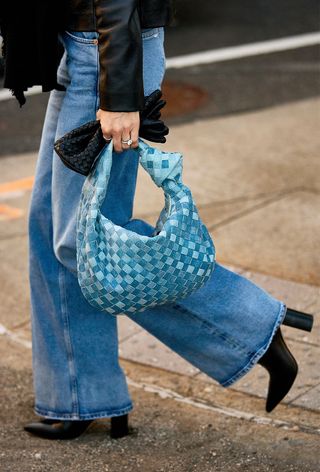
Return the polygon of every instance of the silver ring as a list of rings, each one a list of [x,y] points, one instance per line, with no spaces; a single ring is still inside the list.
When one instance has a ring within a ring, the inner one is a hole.
[[[112,140],[112,136],[111,138],[105,138],[105,137],[103,138],[107,141],[111,141]]]
[[[120,141],[124,144],[128,144],[126,145],[131,146],[133,142],[133,141],[131,138],[127,140],[124,140]]]

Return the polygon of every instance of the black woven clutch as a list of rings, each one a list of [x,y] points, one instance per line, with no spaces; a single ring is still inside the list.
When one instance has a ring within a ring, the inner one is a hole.
[[[96,159],[107,142],[103,137],[99,120],[94,120],[84,124],[79,127],[74,129],[63,136],[55,142],[54,148],[64,164],[69,168],[83,175],[87,176],[94,164]],[[162,94],[161,90],[157,90],[145,98],[145,105],[143,110],[140,114],[140,123],[139,136],[153,142],[162,143],[166,142],[165,136],[169,133],[169,129],[160,118],[161,114],[160,111],[167,102],[161,100]]]
[[[54,148],[64,164],[69,168],[83,175],[88,175],[93,165],[96,158],[107,143],[103,137],[99,119],[98,120],[90,121],[66,134],[56,141],[54,145]]]

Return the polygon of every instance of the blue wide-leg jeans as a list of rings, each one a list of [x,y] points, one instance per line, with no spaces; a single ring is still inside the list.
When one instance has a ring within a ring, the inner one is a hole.
[[[65,32],[59,35],[65,49],[58,71],[58,82],[66,86],[66,91],[53,90],[50,95],[44,123],[29,212],[29,261],[31,304],[33,373],[36,414],[57,419],[89,419],[122,415],[132,410],[133,405],[123,370],[119,364],[118,353],[117,318],[97,310],[86,301],[78,285],[76,267],[76,211],[85,177],[72,171],[63,165],[53,148],[55,140],[76,127],[96,118],[96,112],[99,107],[98,79],[99,75],[97,32]],[[128,316],[182,357],[225,387],[229,386],[251,369],[267,349],[275,332],[282,321],[286,310],[285,304],[245,278],[216,263],[212,277],[203,287],[179,302],[160,306]],[[138,165],[137,153],[130,150],[114,156],[108,191],[102,210],[105,215],[117,224],[148,236],[154,228],[144,221],[132,218],[133,205]],[[162,28],[143,31],[144,86],[146,95],[161,87],[165,66]]]

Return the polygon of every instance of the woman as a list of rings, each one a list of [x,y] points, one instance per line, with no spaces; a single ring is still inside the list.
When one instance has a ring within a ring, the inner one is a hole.
[[[59,26],[59,40],[65,51],[59,65],[57,79],[51,75],[29,79],[28,86],[37,81],[51,91],[43,129],[29,214],[30,282],[32,313],[32,333],[35,413],[44,418],[38,422],[26,425],[25,430],[42,437],[54,439],[74,438],[83,433],[95,418],[111,417],[111,435],[118,438],[128,433],[128,414],[133,408],[124,373],[118,362],[117,322],[115,317],[105,316],[88,304],[82,294],[77,281],[75,235],[77,205],[85,177],[66,168],[53,150],[54,142],[69,131],[90,120],[99,119],[105,141],[113,139],[115,155],[107,194],[102,211],[106,216],[117,224],[142,234],[150,235],[154,229],[143,220],[131,219],[138,164],[137,155],[129,149],[137,147],[139,128],[139,112],[143,107],[144,97],[161,87],[165,69],[163,27],[169,23],[170,11],[168,2],[160,0],[69,0],[65,16]],[[282,338],[280,324],[294,314],[286,305],[243,277],[225,268],[217,263],[211,279],[200,289],[178,303],[155,307],[129,317],[195,366],[225,387],[230,386],[258,363],[268,370],[270,378],[266,409],[272,411],[289,391],[297,374],[297,364]],[[8,78],[7,85],[23,104],[25,84],[11,82]],[[10,37],[7,33],[8,50]]]

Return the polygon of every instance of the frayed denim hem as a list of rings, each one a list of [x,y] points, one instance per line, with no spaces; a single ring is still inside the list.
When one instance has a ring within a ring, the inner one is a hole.
[[[230,378],[226,381],[220,382],[221,386],[225,387],[229,387],[246,374],[259,360],[267,350],[277,330],[281,324],[285,316],[287,309],[287,305],[281,302],[280,310],[275,323],[270,337],[267,343],[255,353],[248,363],[235,374]]]
[[[62,420],[87,420],[94,419],[111,417],[124,415],[133,410],[133,405],[131,402],[128,406],[121,409],[98,412],[94,413],[81,414],[73,413],[75,414],[61,413],[57,413],[39,408],[35,406],[33,411],[38,415],[53,419]]]

